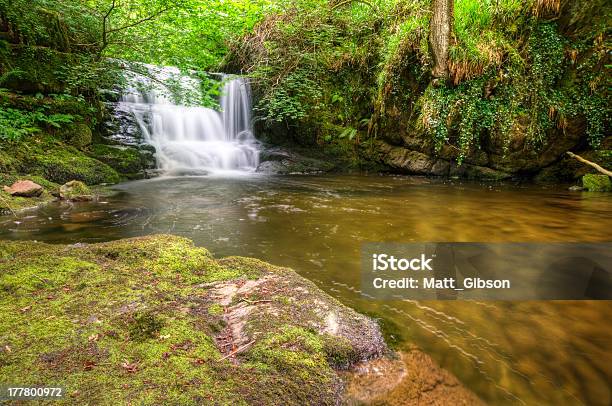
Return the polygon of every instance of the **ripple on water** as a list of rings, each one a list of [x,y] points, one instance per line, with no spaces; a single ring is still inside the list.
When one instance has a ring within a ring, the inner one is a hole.
[[[420,302],[400,300],[384,303],[369,300],[361,295],[359,254],[362,241],[490,241],[505,242],[528,241],[609,241],[612,225],[612,198],[529,186],[489,185],[398,176],[389,177],[323,176],[319,177],[187,178],[169,178],[126,183],[117,187],[118,193],[99,202],[48,205],[33,213],[0,217],[0,238],[27,239],[66,243],[101,241],[159,232],[172,232],[186,236],[218,255],[249,255],[294,269],[349,305],[380,318],[391,340],[400,340],[400,346],[408,355],[415,344],[487,402],[541,404],[579,404],[608,405],[611,401],[609,383],[612,379],[612,361],[609,349],[612,342],[612,330],[607,319],[612,312],[612,302]],[[409,380],[402,378],[403,384],[389,390],[391,404],[402,404],[399,399],[408,399],[413,388]],[[429,365],[426,360],[415,356],[409,360]],[[414,377],[425,386],[429,377]]]

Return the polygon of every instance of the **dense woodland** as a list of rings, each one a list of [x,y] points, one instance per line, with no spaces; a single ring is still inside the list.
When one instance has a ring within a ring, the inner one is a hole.
[[[374,0],[370,1],[284,0],[233,1],[183,0],[76,0],[68,2],[45,0],[3,0],[0,4],[1,31],[0,46],[0,173],[39,176],[58,184],[74,178],[88,183],[115,182],[147,165],[138,151],[110,149],[105,135],[112,112],[104,103],[117,97],[127,72],[146,72],[145,64],[173,66],[202,79],[203,95],[196,100],[174,80],[163,84],[177,100],[214,107],[219,88],[210,72],[228,72],[248,76],[254,90],[257,136],[267,144],[292,146],[334,164],[325,167],[336,171],[361,170],[500,179],[509,178],[533,178],[544,181],[573,181],[589,170],[564,154],[569,149],[610,167],[609,122],[610,10],[603,1],[527,0]]]

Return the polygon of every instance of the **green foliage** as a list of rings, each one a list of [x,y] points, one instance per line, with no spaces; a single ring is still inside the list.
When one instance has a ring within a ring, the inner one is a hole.
[[[557,127],[564,128],[568,119],[584,116],[587,122],[587,134],[593,146],[597,146],[603,136],[609,117],[604,90],[593,93],[588,87],[589,82],[580,77],[573,84],[562,86],[569,65],[565,52],[568,42],[558,31],[555,24],[534,21],[528,38],[525,57],[528,64],[508,62],[500,76],[497,70],[490,70],[478,78],[466,81],[454,87],[428,88],[422,99],[421,119],[426,129],[432,136],[438,149],[447,143],[456,146],[459,151],[458,160],[462,161],[471,148],[480,145],[480,137],[487,134],[508,139],[512,128],[518,125],[522,118],[527,118],[525,131],[528,141],[537,146],[543,144],[548,138],[551,130]],[[578,66],[578,74],[592,73],[597,57],[591,56]]]
[[[39,130],[32,119],[32,116],[19,110],[7,108],[0,108],[0,139],[12,141],[16,141],[22,139],[22,138]]]
[[[41,108],[31,112],[12,108],[8,108],[0,106],[0,139],[12,141],[18,141],[27,136],[40,131],[42,126],[48,126],[58,128],[65,124],[72,123],[75,118],[75,115],[58,113],[52,114],[47,114],[45,110]]]

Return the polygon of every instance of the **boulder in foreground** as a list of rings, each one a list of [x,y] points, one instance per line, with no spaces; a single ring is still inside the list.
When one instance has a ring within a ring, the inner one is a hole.
[[[50,245],[33,242],[0,242],[0,381],[32,385],[52,382],[67,389],[64,404],[233,404],[334,405],[340,402],[343,386],[337,371],[357,361],[378,356],[386,350],[380,331],[374,321],[347,308],[289,269],[276,267],[254,259],[235,257],[216,260],[204,248],[197,248],[187,239],[164,234],[98,244]]]

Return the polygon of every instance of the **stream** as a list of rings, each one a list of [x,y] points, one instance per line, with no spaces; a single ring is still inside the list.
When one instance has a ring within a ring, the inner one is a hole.
[[[241,176],[168,177],[124,183],[113,187],[114,193],[95,202],[78,203],[56,202],[16,217],[0,216],[0,239],[32,239],[53,243],[90,243],[155,233],[172,233],[190,238],[219,257],[231,255],[253,256],[277,265],[291,267],[345,304],[381,319],[389,341],[401,349],[417,345],[488,403],[503,404],[576,404],[609,405],[611,401],[612,361],[612,331],[609,324],[612,301],[439,302],[398,301],[376,302],[360,296],[360,243],[370,241],[417,242],[421,241],[492,242],[609,242],[612,225],[612,199],[607,194],[571,192],[562,187],[504,185],[398,176],[268,176],[246,173]]]

